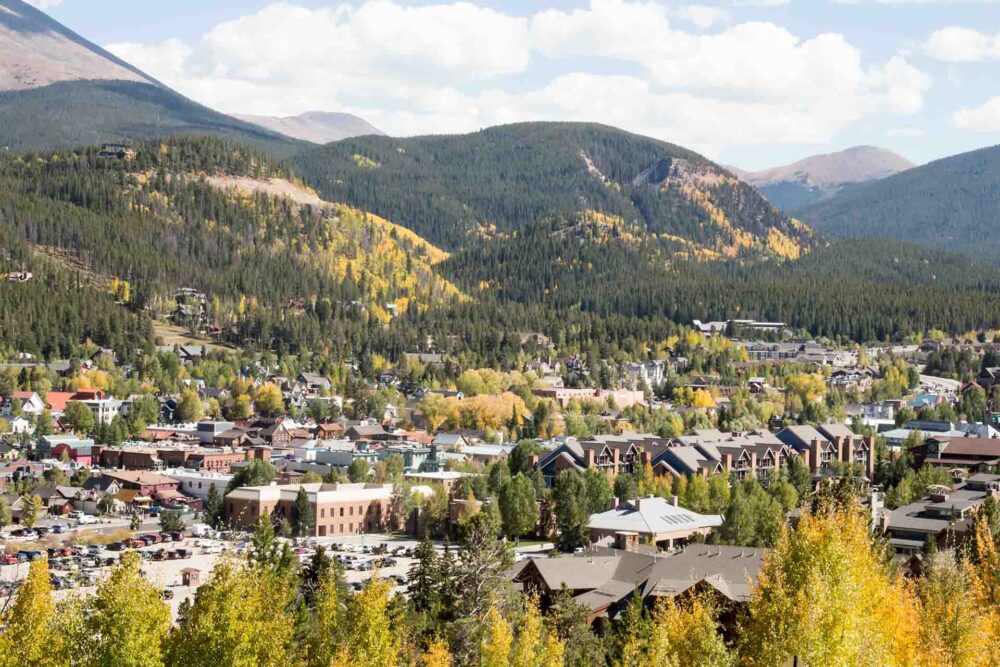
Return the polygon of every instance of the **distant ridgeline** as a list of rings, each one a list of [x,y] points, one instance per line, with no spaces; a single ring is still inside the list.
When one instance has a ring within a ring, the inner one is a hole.
[[[464,137],[400,140],[378,137],[349,140],[307,152],[289,163],[276,162],[258,149],[217,138],[181,138],[128,144],[119,149],[0,155],[0,230],[4,236],[0,273],[32,271],[34,281],[0,281],[0,347],[65,357],[87,337],[102,345],[138,349],[152,342],[151,320],[168,320],[235,346],[283,351],[324,350],[342,357],[377,354],[393,359],[430,341],[481,365],[513,365],[525,331],[539,331],[566,347],[616,349],[665,338],[681,323],[738,316],[781,321],[817,334],[860,340],[892,338],[933,328],[961,331],[1000,324],[1000,270],[894,241],[829,242],[777,210],[723,169],[686,150],[601,126],[539,124],[501,128]],[[176,297],[183,287],[205,296],[194,303]]]

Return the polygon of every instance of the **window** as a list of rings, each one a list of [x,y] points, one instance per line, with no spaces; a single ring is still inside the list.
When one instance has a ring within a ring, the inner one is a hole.
[[[342,507],[340,507],[339,512],[339,516],[342,517],[344,516],[344,508]]]
[[[354,510],[353,506],[349,508],[349,512],[350,516],[353,516],[354,512]]]

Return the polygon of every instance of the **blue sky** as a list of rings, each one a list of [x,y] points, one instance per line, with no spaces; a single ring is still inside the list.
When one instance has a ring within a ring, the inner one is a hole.
[[[229,113],[293,114],[312,109],[353,111],[392,134],[459,132],[518,120],[588,120],[608,123],[694,148],[719,161],[751,169],[784,163],[808,155],[864,143],[887,146],[918,163],[1000,142],[1000,2],[949,0],[720,0],[700,3],[666,0],[561,0],[486,2],[379,0],[334,1],[202,0],[139,3],[134,0],[37,0],[53,17],[200,102]]]

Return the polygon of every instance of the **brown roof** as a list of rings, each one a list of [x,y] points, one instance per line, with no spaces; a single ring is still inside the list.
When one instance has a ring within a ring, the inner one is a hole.
[[[157,473],[145,471],[107,471],[102,473],[105,476],[127,483],[142,485],[178,484],[176,480]]]
[[[940,442],[947,443],[942,452],[943,457],[958,456],[979,456],[1000,457],[1000,439],[969,437],[939,437],[933,439]]]

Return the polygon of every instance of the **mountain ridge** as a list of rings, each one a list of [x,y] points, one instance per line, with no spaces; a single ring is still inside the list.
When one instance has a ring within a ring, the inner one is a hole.
[[[340,112],[309,111],[298,115],[285,117],[241,114],[232,114],[235,118],[255,124],[282,135],[317,144],[324,144],[352,137],[368,135],[382,135],[386,134],[362,118],[352,114]]]
[[[914,163],[888,149],[869,145],[860,145],[839,151],[809,156],[790,164],[757,171],[749,171],[732,168],[742,180],[754,186],[777,207],[787,211],[810,203],[828,198],[848,188],[887,177],[914,167]]]
[[[905,240],[929,247],[949,250],[996,262],[1000,256],[1000,240],[996,239],[996,221],[1000,215],[1000,146],[992,146],[941,159],[886,178],[842,192],[827,200],[796,209],[795,213],[827,233],[848,238],[886,237]]]
[[[393,220],[446,249],[455,251],[475,237],[506,233],[553,215],[567,216],[592,211],[638,225],[645,234],[680,238],[720,256],[733,257],[777,251],[798,254],[814,243],[812,231],[771,206],[756,191],[704,157],[685,148],[596,123],[516,123],[462,135],[438,135],[412,138],[366,137],[349,139],[306,151],[292,159],[296,173],[328,199],[351,203]]]
[[[0,42],[6,46],[0,51],[0,90],[24,90],[70,80],[120,80],[137,81],[162,86],[159,81],[51,18],[42,11],[20,0],[0,0]]]

